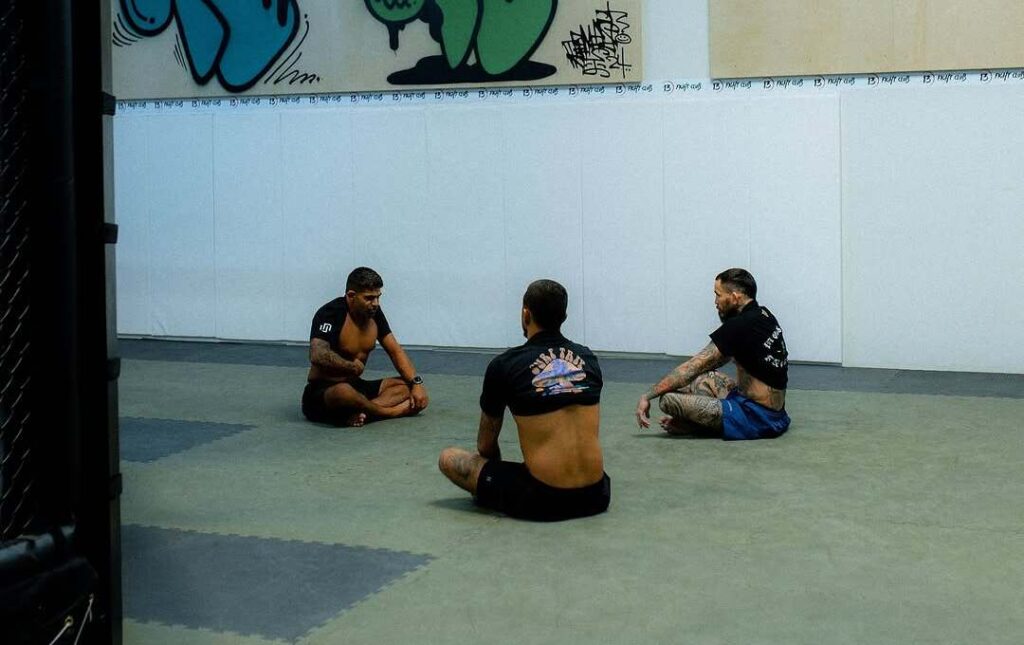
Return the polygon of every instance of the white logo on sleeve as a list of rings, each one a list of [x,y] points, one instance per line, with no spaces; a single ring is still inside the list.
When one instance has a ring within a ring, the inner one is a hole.
[[[319,328],[321,332],[326,333],[330,332],[333,328],[331,324],[325,322]]]

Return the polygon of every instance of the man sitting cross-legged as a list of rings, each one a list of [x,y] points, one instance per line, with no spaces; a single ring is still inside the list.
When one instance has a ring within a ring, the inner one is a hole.
[[[545,521],[561,520],[597,514],[606,510],[610,500],[610,480],[603,470],[603,457],[598,437],[602,377],[598,361],[589,348],[567,340],[559,331],[566,317],[567,293],[559,283],[541,279],[531,284],[524,295],[521,322],[527,342],[496,357],[486,370],[480,402],[481,410],[476,453],[447,447],[440,455],[439,468],[453,483],[473,494],[477,504],[520,518]],[[502,462],[498,439],[507,405],[515,422],[525,463]]]
[[[667,375],[640,398],[636,411],[636,418],[641,429],[649,426],[650,400],[660,397],[660,408],[669,415],[661,419],[661,427],[670,434],[705,434],[729,440],[746,440],[774,438],[786,432],[791,422],[785,408],[788,379],[788,354],[781,326],[773,314],[756,301],[757,285],[752,275],[744,269],[734,268],[717,275],[714,285],[715,303],[722,325],[711,336],[711,342],[700,352]],[[737,382],[716,370],[735,359],[737,370]]]
[[[380,306],[383,281],[378,273],[366,267],[359,267],[348,276],[345,295],[329,302],[318,310],[312,322],[308,379],[302,398],[302,412],[309,420],[344,426],[362,426],[368,421],[412,415],[426,408],[428,404],[427,392],[411,361],[393,334]],[[368,357],[379,340],[401,377],[370,381],[360,379]]]

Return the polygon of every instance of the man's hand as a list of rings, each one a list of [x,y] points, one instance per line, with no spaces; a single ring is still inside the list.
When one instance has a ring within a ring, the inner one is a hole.
[[[413,409],[418,410],[422,410],[426,408],[429,402],[429,398],[425,387],[421,384],[416,384],[411,387],[411,400]]]
[[[650,427],[649,411],[650,409],[650,402],[646,395],[642,395],[637,406],[636,413],[636,417],[639,427],[642,429]]]
[[[357,358],[351,361],[353,365],[354,376],[357,377],[361,376],[365,368],[365,364]]]

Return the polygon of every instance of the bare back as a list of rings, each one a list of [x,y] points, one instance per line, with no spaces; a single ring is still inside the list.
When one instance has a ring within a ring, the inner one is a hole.
[[[603,456],[599,441],[599,427],[600,405],[573,405],[543,414],[513,417],[517,425],[520,444],[526,465],[532,475],[540,481],[557,488],[578,488],[593,484],[603,477]]]
[[[736,361],[737,373],[737,387],[743,396],[763,406],[779,412],[785,408],[786,391],[771,387],[755,377],[752,376]]]

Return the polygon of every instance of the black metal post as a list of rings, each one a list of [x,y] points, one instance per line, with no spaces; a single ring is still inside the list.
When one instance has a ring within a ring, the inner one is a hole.
[[[82,633],[82,643],[121,643],[119,468],[117,428],[116,349],[113,282],[113,243],[115,239],[110,205],[110,133],[113,101],[109,93],[109,74],[105,73],[109,6],[106,1],[60,0],[10,0],[24,6],[33,43],[28,62],[31,71],[29,171],[31,175],[30,230],[32,257],[32,410],[37,462],[47,467],[39,499],[42,524],[49,527],[70,522],[74,527],[74,547],[100,575],[93,606],[93,621]]]
[[[78,319],[79,446],[82,496],[77,509],[79,543],[83,553],[99,573],[97,624],[91,642],[121,644],[120,472],[119,463],[117,380],[120,370],[116,337],[114,245],[117,239],[112,206],[112,121],[115,103],[110,88],[107,27],[110,19],[108,2],[75,2],[72,7],[72,49],[74,64],[72,92],[74,140],[74,205],[76,216]]]

